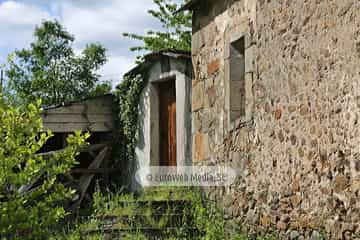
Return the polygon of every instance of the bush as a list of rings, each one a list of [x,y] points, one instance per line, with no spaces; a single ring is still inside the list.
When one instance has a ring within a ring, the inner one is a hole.
[[[66,215],[64,208],[60,204],[71,197],[72,191],[56,180],[58,175],[68,172],[76,162],[75,158],[78,148],[85,143],[86,139],[89,135],[78,132],[68,136],[67,141],[68,145],[64,151],[45,157],[36,154],[52,135],[50,132],[40,134],[42,127],[42,121],[40,117],[40,102],[28,105],[25,109],[10,107],[6,105],[0,96],[0,201],[0,235],[10,239],[47,239],[51,231],[51,227]]]

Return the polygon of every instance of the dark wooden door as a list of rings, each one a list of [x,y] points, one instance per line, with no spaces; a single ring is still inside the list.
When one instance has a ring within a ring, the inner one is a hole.
[[[159,100],[160,106],[159,110],[160,114],[159,118],[160,138],[160,166],[177,166],[176,155],[176,107],[176,96],[175,81],[171,80],[159,84]]]

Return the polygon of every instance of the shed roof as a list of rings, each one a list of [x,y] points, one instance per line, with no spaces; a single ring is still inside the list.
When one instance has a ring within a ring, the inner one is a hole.
[[[162,57],[181,58],[191,60],[191,53],[187,51],[186,51],[170,49],[168,50],[164,50],[150,53],[150,54],[145,55],[144,60],[146,60],[142,63],[138,65],[125,74],[125,76],[127,76],[140,73],[148,69],[158,60]]]
[[[92,97],[77,101],[68,102],[58,105],[45,108],[41,115],[43,122],[43,131],[51,130],[54,133],[70,133],[79,130],[84,131],[109,133],[115,129],[114,121],[115,121],[113,106],[114,102],[114,96],[110,93],[105,95],[96,97]]]
[[[70,106],[74,104],[76,104],[84,102],[88,100],[91,100],[103,98],[112,98],[115,96],[111,93],[107,93],[109,94],[105,94],[96,96],[92,96],[76,100],[64,102],[60,104],[55,105],[43,106],[42,107],[44,111],[49,110],[55,109],[63,107]]]
[[[193,10],[195,6],[197,6],[200,2],[204,2],[208,0],[192,0],[190,1],[179,9],[177,12],[179,12],[187,10]]]

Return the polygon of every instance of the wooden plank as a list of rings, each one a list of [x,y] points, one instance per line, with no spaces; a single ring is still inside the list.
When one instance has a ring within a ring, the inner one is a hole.
[[[81,190],[80,197],[78,204],[80,204],[85,196],[85,194],[92,180],[95,175],[93,174],[86,174],[82,176],[79,181],[79,186]],[[107,153],[108,149],[106,146],[97,156],[94,160],[89,166],[89,169],[95,169],[99,168],[103,161]]]
[[[83,113],[94,114],[98,113],[99,114],[112,114],[113,112],[113,105],[114,103],[113,98],[110,94],[106,96],[82,101],[81,102],[71,103],[68,105],[47,109],[44,110],[44,113],[53,114],[79,114]]]
[[[59,114],[49,113],[51,114],[46,114],[42,115],[43,123],[49,124],[47,123],[84,123],[93,122],[91,123],[100,122],[111,122],[115,119],[114,118],[112,114],[85,114],[87,115],[81,114]]]
[[[105,105],[97,104],[95,105],[83,103],[81,104],[74,104],[72,105],[55,108],[49,109],[44,110],[44,114],[80,114],[84,113],[93,114],[113,114],[112,105]]]
[[[98,174],[111,173],[117,172],[121,171],[118,169],[106,168],[90,169],[84,169],[79,168],[71,170],[71,173],[76,174]]]
[[[110,159],[112,156],[111,157],[112,148],[110,144],[108,154],[105,158],[103,165],[104,168],[106,169],[110,168]],[[109,173],[111,172],[107,171],[103,173],[103,177],[105,185],[108,186],[110,182],[110,178]]]
[[[115,129],[114,128],[114,122],[98,122],[94,123],[44,123],[43,126],[43,131],[51,130],[54,133],[70,133],[76,131],[80,131],[101,132],[110,132]]]
[[[79,152],[85,152],[96,151],[101,149],[109,145],[107,144],[90,144],[92,145],[88,145],[84,146],[77,150]],[[41,156],[43,157],[50,156],[57,153],[60,153],[65,150],[62,149],[61,150],[53,151],[43,153],[39,153],[35,155],[37,156]]]

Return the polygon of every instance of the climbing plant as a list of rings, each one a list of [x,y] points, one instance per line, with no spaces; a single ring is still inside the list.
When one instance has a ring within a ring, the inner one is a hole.
[[[123,80],[117,87],[115,94],[117,98],[118,110],[117,122],[118,140],[117,138],[119,148],[116,151],[115,156],[117,160],[121,160],[123,164],[128,164],[133,162],[135,151],[135,147],[137,139],[136,132],[137,134],[138,108],[141,93],[145,85],[145,81],[146,77],[142,74],[131,74],[129,75],[125,75]],[[128,177],[128,173],[127,169],[124,176]],[[126,166],[122,165],[122,169],[126,169]]]

